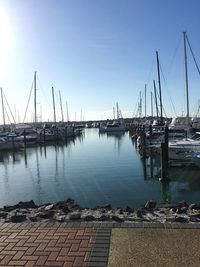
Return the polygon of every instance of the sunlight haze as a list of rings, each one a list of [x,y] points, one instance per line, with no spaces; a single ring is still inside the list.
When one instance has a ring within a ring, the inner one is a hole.
[[[123,117],[137,116],[137,103],[140,90],[143,96],[146,83],[147,85],[147,111],[150,116],[150,94],[153,89],[153,80],[157,80],[157,74],[155,52],[159,51],[161,70],[163,101],[167,117],[186,114],[185,92],[184,54],[183,49],[183,31],[187,31],[188,36],[197,62],[200,62],[200,45],[199,18],[200,2],[196,0],[189,1],[183,0],[166,1],[158,0],[121,0],[58,0],[0,0],[0,84],[17,122],[22,122],[33,82],[34,72],[37,71],[37,113],[38,121],[53,121],[52,97],[51,88],[54,86],[57,116],[61,121],[59,97],[59,90],[61,94],[65,120],[66,120],[66,101],[69,109],[70,120],[81,120],[81,111],[83,120],[93,120],[113,118],[113,108],[118,101]],[[188,71],[189,79],[190,111],[192,116],[198,109],[200,79],[190,52],[188,48]],[[33,121],[34,101],[32,93],[27,114],[26,121]],[[0,116],[0,123],[4,122]],[[5,122],[9,123],[8,117]]]

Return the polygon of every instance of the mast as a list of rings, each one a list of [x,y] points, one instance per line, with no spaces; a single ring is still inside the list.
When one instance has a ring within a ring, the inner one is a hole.
[[[69,122],[69,118],[68,105],[67,101],[66,100],[66,105],[67,117],[67,122]]]
[[[156,87],[155,80],[153,80],[154,88],[155,101],[156,107],[156,113],[158,119],[158,107],[157,98]]]
[[[113,115],[115,121],[115,107],[113,107]]]
[[[142,116],[142,101],[141,92],[140,90],[140,94],[139,107],[139,118],[143,117]]]
[[[161,115],[160,113],[161,117],[160,115],[161,123],[163,123],[163,119],[162,106],[162,101],[161,88],[160,73],[160,66],[159,62],[158,51],[156,51],[157,65],[158,77],[159,89],[160,103],[160,107]]]
[[[5,128],[5,114],[4,105],[3,94],[3,90],[1,87],[1,94],[2,108],[3,120],[4,130]]]
[[[59,89],[59,93],[60,105],[61,111],[62,123],[64,121],[63,110],[62,105],[61,94]]]
[[[82,123],[82,108],[81,111],[80,116],[80,120]]]
[[[56,118],[55,105],[54,93],[54,89],[52,86],[52,94],[53,104],[54,118],[54,123],[56,123]]]
[[[151,115],[153,118],[153,93],[151,91]]]
[[[187,61],[187,53],[186,40],[187,36],[186,32],[183,32],[184,42],[184,51],[185,67],[185,77],[186,93],[187,109],[187,115],[186,113],[187,120],[187,124],[189,128],[189,123],[190,125],[189,120],[189,100],[188,85],[188,76]]]
[[[119,119],[119,110],[118,101],[116,104],[116,107],[117,119]]]
[[[146,118],[146,93],[147,85],[145,83],[145,120]]]
[[[36,128],[37,120],[37,110],[36,95],[36,72],[35,70],[34,77],[34,120],[35,126]]]

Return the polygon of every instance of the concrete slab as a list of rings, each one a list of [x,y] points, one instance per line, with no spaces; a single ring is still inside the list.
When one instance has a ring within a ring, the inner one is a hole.
[[[154,266],[167,266],[171,267],[186,266],[200,266],[200,251],[199,247],[200,243],[200,229],[143,229],[117,228],[112,230],[111,241],[109,254],[108,267],[140,267],[144,266],[149,267]]]

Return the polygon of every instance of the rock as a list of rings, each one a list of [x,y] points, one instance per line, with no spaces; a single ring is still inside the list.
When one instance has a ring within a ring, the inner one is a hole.
[[[118,213],[122,215],[124,213],[123,209],[119,209],[118,212]]]
[[[49,219],[53,217],[54,213],[54,211],[52,210],[48,210],[50,211],[40,212],[36,215],[36,216],[43,219]]]
[[[69,219],[72,220],[79,220],[81,218],[81,214],[77,212],[73,212],[75,213],[71,213],[69,216]]]
[[[155,200],[150,200],[146,202],[145,207],[147,209],[154,209],[156,207],[157,203]]]
[[[176,211],[176,213],[180,214],[188,212],[187,211],[187,207],[185,206],[181,207],[179,207]]]
[[[189,220],[192,222],[199,222],[200,220],[200,214],[194,214],[189,216]]]
[[[108,221],[110,217],[108,216],[110,215],[103,215],[105,214],[101,215],[98,219],[98,221]]]
[[[56,215],[55,218],[58,222],[64,222],[65,220],[65,215]]]
[[[25,202],[19,202],[18,204],[11,206],[4,206],[3,210],[9,212],[16,209],[25,209],[32,208],[36,208],[39,206],[35,205],[35,204],[33,200]]]
[[[133,221],[137,220],[133,217],[129,217],[125,218],[125,221]]]
[[[188,219],[184,217],[175,217],[175,220],[173,221],[183,223],[188,223]]]
[[[169,216],[171,217],[166,217],[165,220],[167,222],[175,222],[175,217],[173,216]]]
[[[29,200],[31,201],[23,202],[22,201],[17,204],[16,206],[21,209],[36,208],[38,207],[34,202],[33,200]]]
[[[197,210],[198,209],[198,205],[194,203],[193,203],[189,205],[188,209],[193,210],[193,209]]]
[[[124,219],[118,216],[114,215],[112,215],[112,220],[119,222],[123,222],[124,220]]]
[[[33,216],[31,216],[29,217],[30,221],[35,222],[37,221],[37,217]]]
[[[9,212],[15,210],[17,208],[14,206],[4,206],[3,209],[5,212]]]
[[[6,212],[1,211],[0,214],[0,218],[6,219],[5,218],[7,217],[8,213]]]
[[[156,208],[160,208],[158,209],[162,208],[169,209],[176,208],[176,210],[179,206],[180,208],[180,204],[174,203],[169,203],[165,204],[158,204],[157,203]]]
[[[81,218],[85,221],[94,221],[96,218],[92,215],[87,215]]]
[[[74,203],[75,201],[73,199],[69,198],[65,200],[64,201],[64,202],[69,203]]]
[[[55,208],[59,209],[66,213],[68,213],[68,212],[79,208],[79,206],[75,204],[74,200],[69,198],[66,200],[57,202],[54,206],[55,206]]]
[[[50,205],[45,206],[44,210],[46,211],[51,210],[54,208],[54,204],[50,204]]]
[[[143,213],[139,208],[137,211],[136,209],[136,214],[138,218],[143,218],[143,214],[141,213]]]
[[[183,200],[178,203],[181,207],[188,207],[188,205],[185,200]]]
[[[126,210],[125,208],[126,212],[133,213],[134,212],[134,208],[132,208],[128,206],[126,206]]]
[[[101,209],[111,210],[112,208],[113,207],[109,204],[104,205],[106,206],[100,206]]]
[[[22,222],[26,220],[26,215],[20,214],[14,214],[16,215],[12,215],[10,218],[11,222],[16,223]]]

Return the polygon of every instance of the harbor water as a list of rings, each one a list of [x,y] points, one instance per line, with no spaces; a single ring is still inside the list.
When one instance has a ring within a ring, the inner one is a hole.
[[[49,202],[53,203],[70,197],[76,201],[81,207],[93,207],[103,205],[110,204],[114,207],[124,207],[128,205],[134,207],[138,207],[144,204],[147,200],[153,199],[160,203],[167,202],[176,202],[184,200],[190,203],[199,201],[200,183],[200,172],[198,169],[178,168],[169,169],[169,175],[171,179],[170,183],[164,184],[159,182],[160,172],[159,164],[155,156],[150,156],[144,159],[141,157],[134,142],[130,137],[128,132],[124,133],[105,133],[99,134],[98,129],[86,129],[82,136],[63,143],[32,147],[15,153],[9,152],[0,152],[0,207],[15,204],[20,201],[27,201],[33,199],[36,204],[40,204]]]

